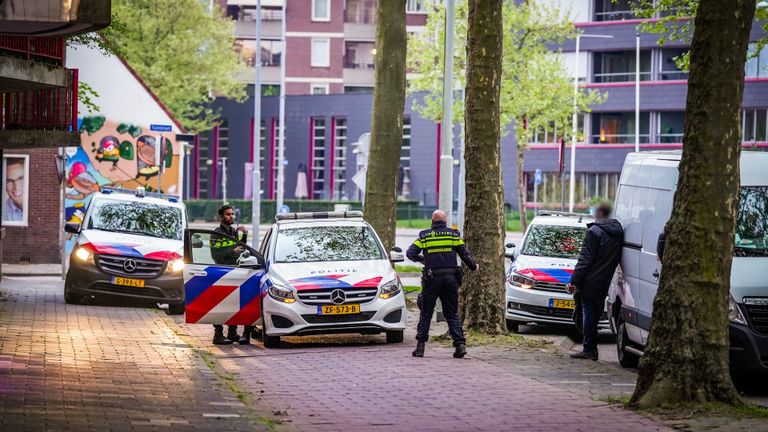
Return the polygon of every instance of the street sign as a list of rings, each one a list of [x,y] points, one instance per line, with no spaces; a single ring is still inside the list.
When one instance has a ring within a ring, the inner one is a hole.
[[[172,130],[172,126],[170,125],[154,124],[150,124],[150,129],[151,131],[160,132],[171,132]]]
[[[285,205],[282,205],[279,210],[279,213],[289,213],[290,211],[290,210],[289,206]]]
[[[538,185],[542,183],[542,172],[540,169],[536,169],[535,172],[534,177],[534,181],[535,185]]]

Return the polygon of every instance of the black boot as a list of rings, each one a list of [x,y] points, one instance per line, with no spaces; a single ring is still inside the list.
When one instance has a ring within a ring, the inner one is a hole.
[[[454,354],[453,355],[454,358],[463,358],[467,353],[465,344],[461,343],[460,343],[456,345]]]
[[[214,335],[212,343],[215,345],[228,345],[232,344],[232,340],[229,339],[223,336],[223,330],[219,329],[216,329]]]
[[[228,326],[227,339],[228,339],[233,342],[236,342],[240,340],[240,336],[237,333],[237,326]]]
[[[252,331],[252,327],[250,326],[244,326],[243,333],[238,342],[241,345],[249,345]]]
[[[419,341],[418,340],[416,349],[411,354],[415,357],[422,357],[424,356],[425,348],[425,342],[421,341]]]

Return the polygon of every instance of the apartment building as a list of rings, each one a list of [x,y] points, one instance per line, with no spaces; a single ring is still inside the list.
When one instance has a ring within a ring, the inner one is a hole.
[[[273,0],[262,0],[261,16],[257,15],[256,0],[221,0],[220,5],[236,23],[236,48],[245,62],[252,67],[257,60],[256,37],[256,21],[260,20],[262,27],[262,40],[258,58],[262,66],[262,90],[264,95],[273,95],[279,91],[280,65],[284,58],[286,62],[286,94],[329,94],[371,92],[374,84],[375,29],[377,0]],[[426,22],[425,0],[407,0],[407,31],[412,32],[422,31]],[[281,22],[284,13],[286,20],[286,50],[281,39]],[[253,83],[253,73],[240,77],[244,81]]]

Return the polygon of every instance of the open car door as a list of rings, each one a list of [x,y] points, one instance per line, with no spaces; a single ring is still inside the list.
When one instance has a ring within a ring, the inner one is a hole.
[[[225,235],[209,230],[186,229],[184,240],[184,262],[185,315],[187,323],[241,325],[253,325],[261,316],[262,279],[266,268],[264,259],[259,253],[245,244]]]

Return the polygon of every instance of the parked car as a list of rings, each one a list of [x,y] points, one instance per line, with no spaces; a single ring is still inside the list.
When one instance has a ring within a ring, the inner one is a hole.
[[[184,206],[177,197],[146,192],[140,187],[136,191],[105,188],[91,199],[82,223],[67,223],[64,231],[76,235],[76,243],[70,255],[64,290],[65,302],[72,304],[80,303],[85,297],[99,295],[146,300],[168,305],[170,314],[182,314],[184,310],[184,295],[182,274],[183,262],[183,233],[186,226],[186,214]]]
[[[394,248],[388,255],[374,230],[362,218],[362,212],[291,213],[279,214],[275,223],[265,235],[258,251],[234,240],[241,253],[235,265],[225,265],[214,262],[210,248],[215,232],[204,230],[188,230],[185,237],[185,258],[186,322],[245,325],[260,324],[265,347],[279,347],[282,336],[343,333],[385,334],[388,343],[402,343],[406,320],[406,304],[401,282],[391,263],[403,261],[402,249]]]
[[[567,293],[566,289],[576,264],[588,224],[592,219],[591,215],[541,211],[531,222],[522,240],[522,247],[517,250],[515,244],[508,244],[506,255],[512,262],[506,273],[506,318],[508,330],[518,332],[520,324],[534,324],[574,325],[572,317],[575,304],[572,295]],[[601,320],[600,325],[604,328],[608,327],[607,314]]]
[[[678,167],[682,152],[644,152],[630,154],[626,157],[616,197],[615,216],[623,225],[625,232],[625,245],[620,266],[617,270],[609,292],[608,305],[612,329],[617,335],[617,350],[621,366],[636,367],[647,340],[652,314],[653,301],[656,294],[662,267],[658,252],[665,226],[671,215],[674,196],[678,181]],[[729,302],[730,336],[730,360],[732,369],[744,372],[768,371],[768,279],[768,199],[768,153],[744,151],[741,155],[740,199],[735,237],[735,253],[731,270],[731,284]]]

